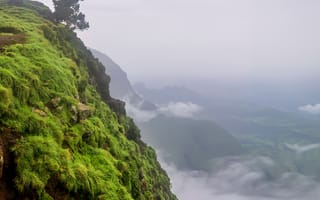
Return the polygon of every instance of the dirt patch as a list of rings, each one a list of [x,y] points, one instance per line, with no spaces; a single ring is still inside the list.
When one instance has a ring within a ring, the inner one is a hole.
[[[21,44],[26,42],[26,36],[24,33],[17,29],[13,27],[7,26],[9,27],[4,26],[6,27],[0,27],[0,50],[3,50],[3,47],[12,45],[17,44]]]
[[[21,44],[26,42],[26,35],[22,33],[18,33],[20,34],[15,34],[11,35],[7,34],[0,34],[0,49],[4,48],[3,47],[12,45],[17,44]]]

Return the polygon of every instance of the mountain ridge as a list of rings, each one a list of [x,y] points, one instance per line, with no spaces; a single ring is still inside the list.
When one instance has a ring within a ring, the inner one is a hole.
[[[97,50],[93,49],[91,49],[91,51],[95,57],[99,59],[99,60],[106,68],[106,73],[108,73],[112,78],[111,77],[110,88],[110,92],[111,96],[124,101],[142,110],[150,111],[152,110],[156,110],[157,106],[149,101],[147,101],[140,96],[136,92],[131,85],[130,81],[128,79],[126,72],[122,70],[122,68],[110,58],[108,56],[101,52]]]

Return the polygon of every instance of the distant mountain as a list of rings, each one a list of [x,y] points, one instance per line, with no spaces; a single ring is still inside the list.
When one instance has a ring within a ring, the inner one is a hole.
[[[200,113],[197,114],[196,118],[211,120],[223,127],[236,137],[238,137],[245,143],[249,142],[247,138],[243,140],[243,136],[254,136],[264,140],[268,140],[282,142],[287,141],[288,138],[298,140],[304,139],[311,142],[316,141],[318,142],[320,137],[318,133],[320,128],[319,121],[319,117],[316,115],[309,115],[296,111],[297,112],[283,110],[271,107],[267,107],[259,104],[241,101],[232,97],[233,93],[230,98],[220,98],[219,96],[209,97],[204,96],[186,87],[182,87],[172,86],[159,89],[151,89],[141,83],[133,85],[133,88],[142,96],[146,99],[153,101],[159,104],[164,104],[172,101],[177,102],[191,102],[195,103],[203,108]]]
[[[140,109],[145,110],[155,110],[156,106],[150,102],[146,101],[137,94],[133,89],[127,77],[127,74],[121,69],[122,68],[106,55],[103,53],[93,49],[91,49],[91,51],[95,57],[99,59],[99,60],[106,68],[106,73],[111,76],[110,89],[110,93],[112,97],[123,100]]]
[[[139,124],[144,140],[149,144],[165,154],[164,158],[168,161],[172,162],[180,168],[184,169],[201,170],[208,170],[210,160],[218,157],[238,155],[243,152],[241,145],[234,137],[218,125],[211,121],[198,120],[187,118],[171,117],[167,117],[158,113],[159,109],[154,103],[162,105],[172,102],[202,102],[200,95],[184,87],[177,87],[173,86],[157,90],[149,89],[140,83],[133,88],[130,83],[125,72],[114,62],[107,55],[95,50],[91,50],[94,55],[106,66],[106,71],[111,77],[110,90],[111,96],[124,100],[128,104],[132,105],[141,110],[148,110],[154,112],[156,117],[149,121],[144,121]],[[144,95],[143,97],[138,95],[135,90]]]
[[[243,150],[240,143],[236,139],[220,126],[211,121],[190,119],[185,118],[167,117],[161,115],[147,122],[141,123],[138,125],[141,127],[143,140],[163,153],[163,157],[169,162],[173,162],[178,167],[182,169],[201,170],[209,170],[210,166],[210,160],[225,156],[233,156],[242,154]]]

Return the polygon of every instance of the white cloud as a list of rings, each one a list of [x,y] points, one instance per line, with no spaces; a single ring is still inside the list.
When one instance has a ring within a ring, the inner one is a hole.
[[[320,194],[320,185],[311,178],[297,173],[282,173],[274,179],[270,180],[264,171],[265,167],[270,169],[275,164],[270,158],[262,157],[258,157],[250,159],[238,158],[231,158],[233,159],[224,158],[219,169],[212,173],[206,173],[187,171],[179,171],[174,165],[165,163],[161,160],[162,165],[169,175],[171,179],[174,193],[182,200],[238,200],[314,200],[319,198]]]
[[[141,122],[146,122],[152,119],[158,115],[157,111],[148,111],[142,110],[131,104],[127,101],[126,104],[125,109],[126,107],[127,114],[135,120]]]
[[[145,122],[150,120],[156,117],[157,115],[162,114],[168,116],[170,116],[182,118],[194,118],[196,114],[200,112],[202,109],[202,107],[196,104],[189,102],[170,102],[169,104],[163,105],[158,105],[158,109],[156,110],[148,111],[150,110],[142,110],[138,108],[140,106],[137,106],[130,104],[128,100],[124,99],[125,102],[126,100],[126,110],[129,116],[130,116],[139,122]]]
[[[309,105],[302,106],[298,108],[300,111],[306,112],[312,114],[320,114],[320,104],[314,104],[316,105],[307,104]]]
[[[202,107],[196,104],[189,102],[172,102],[167,105],[159,107],[159,112],[163,114],[165,114],[171,116],[186,118],[193,118],[195,114],[199,113],[202,109]]]

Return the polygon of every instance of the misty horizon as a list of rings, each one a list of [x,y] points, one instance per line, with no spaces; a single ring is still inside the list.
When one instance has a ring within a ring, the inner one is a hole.
[[[319,73],[318,64],[320,60],[318,56],[320,44],[320,29],[317,25],[317,20],[320,16],[318,10],[320,3],[314,0],[304,2],[296,0],[264,1],[245,0],[241,1],[230,0],[226,1],[216,0],[212,1],[204,0],[199,1],[191,0],[186,1],[176,0],[168,1],[116,0],[106,1],[92,0],[82,2],[81,8],[86,14],[91,26],[89,30],[78,33],[87,45],[106,53],[124,68],[132,82],[144,80],[150,85],[166,78],[168,83],[178,84],[180,80],[194,79],[239,81],[244,80],[270,80],[294,82],[316,77],[315,74]],[[50,5],[48,0],[42,2]]]

